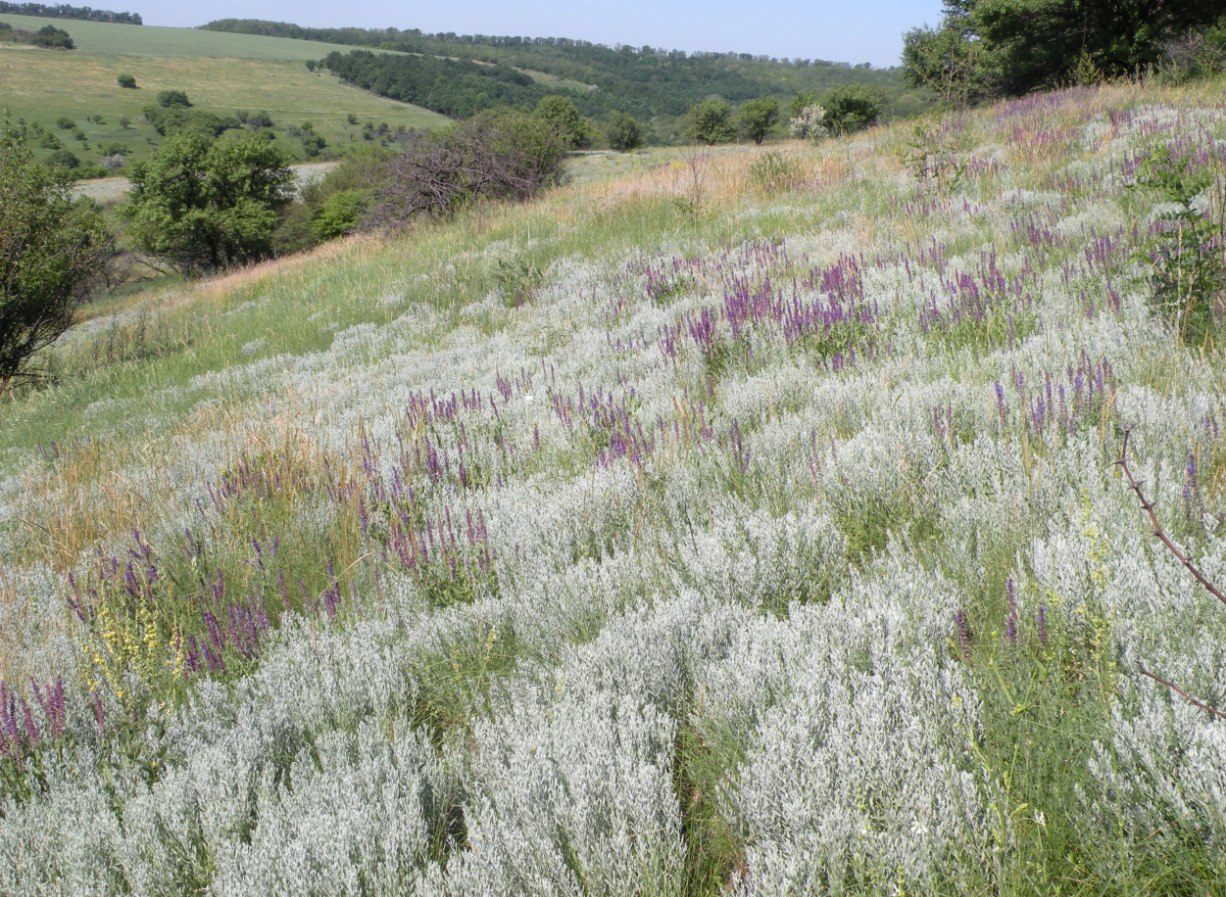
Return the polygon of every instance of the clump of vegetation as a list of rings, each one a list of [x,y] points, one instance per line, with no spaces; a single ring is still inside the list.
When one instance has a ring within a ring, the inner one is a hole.
[[[931,87],[952,106],[998,96],[1021,96],[1037,90],[1127,76],[1161,66],[1168,46],[1191,35],[1220,33],[1223,21],[1220,3],[1202,0],[1173,4],[1150,0],[1122,7],[1107,0],[1089,0],[1054,5],[1043,0],[1002,3],[991,0],[946,0],[943,20],[939,26],[914,29],[906,35],[903,54],[904,74],[913,84]]]
[[[644,142],[643,126],[632,116],[625,113],[617,112],[611,116],[605,130],[605,138],[610,148],[619,151],[629,151],[639,148]]]
[[[125,73],[117,76],[117,83],[119,87],[127,89],[137,89],[138,87],[135,76]]]
[[[765,138],[773,129],[779,120],[780,110],[778,101],[773,96],[746,101],[737,111],[737,121],[741,133],[756,144],[761,144]]]
[[[796,189],[803,185],[805,178],[804,171],[799,161],[777,152],[769,152],[752,162],[749,171],[749,177],[755,188],[761,193],[768,196],[782,194]]]
[[[44,167],[34,163],[23,132],[4,122],[0,132],[0,257],[5,261],[0,276],[0,394],[16,382],[39,379],[40,374],[31,366],[33,355],[53,342],[72,325],[76,309],[87,299],[100,278],[104,261],[111,252],[111,240],[94,206],[71,198],[68,170],[61,166]]]
[[[831,89],[822,98],[820,105],[825,111],[824,124],[836,134],[843,135],[875,124],[883,111],[884,103],[884,96],[879,90],[864,85],[850,84]]]
[[[176,270],[192,276],[271,256],[273,249],[272,238],[280,213],[292,197],[293,175],[283,154],[273,145],[253,135],[220,141],[197,130],[185,130],[169,138],[149,160],[134,165],[131,173],[132,191],[122,213],[129,223],[131,238],[140,249],[167,261]]]
[[[536,107],[533,113],[561,135],[567,149],[578,149],[590,146],[596,134],[594,126],[583,116],[570,98],[563,96],[556,95],[543,98]]]
[[[1158,317],[1175,330],[1181,340],[1190,345],[1204,345],[1220,330],[1226,310],[1226,174],[1211,166],[1201,164],[1171,148],[1161,146],[1154,149],[1139,165],[1134,185],[1160,191],[1168,205],[1155,222],[1149,245],[1152,264],[1153,308]]]
[[[303,251],[324,242],[356,232],[390,177],[390,165],[396,155],[392,150],[379,146],[364,146],[348,154],[322,180],[305,185],[296,201],[286,209],[274,236],[274,245],[278,253]]]
[[[381,192],[369,219],[377,226],[402,227],[416,217],[446,217],[468,205],[487,200],[525,200],[558,180],[565,151],[565,137],[537,116],[514,112],[480,116],[439,133],[416,137],[401,156],[392,163],[390,179]]]
[[[708,145],[731,142],[736,136],[736,127],[732,107],[722,99],[714,98],[705,101],[692,108],[689,114],[688,127],[688,134],[694,141]]]

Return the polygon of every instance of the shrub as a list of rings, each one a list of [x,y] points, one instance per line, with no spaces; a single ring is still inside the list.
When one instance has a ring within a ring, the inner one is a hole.
[[[65,149],[61,149],[52,153],[48,159],[48,164],[52,166],[70,170],[77,169],[80,165],[80,161],[78,157],[70,151]]]
[[[817,141],[829,136],[830,132],[827,110],[821,105],[813,104],[800,109],[798,114],[793,117],[790,122],[790,133],[795,137]]]
[[[38,379],[30,363],[36,352],[54,342],[72,323],[75,310],[86,300],[99,279],[104,259],[110,253],[111,239],[93,205],[72,199],[67,171],[59,167],[45,168],[34,163],[22,132],[12,130],[6,122],[0,130],[0,258],[6,259],[0,278],[0,392],[16,381]]]
[[[194,275],[265,258],[272,253],[272,236],[281,210],[292,196],[293,175],[279,149],[253,135],[237,139],[217,140],[199,131],[187,130],[171,136],[151,159],[133,166],[131,194],[123,213],[131,224],[131,236],[138,248],[163,258],[183,274]]]
[[[548,96],[540,100],[534,111],[534,115],[559,132],[567,148],[574,149],[590,146],[594,133],[593,125],[581,114],[570,98],[563,96]]]
[[[136,89],[138,85],[134,76],[130,74],[120,74],[117,78],[118,87],[129,89]]]
[[[66,130],[71,130],[76,128],[76,122],[71,118],[66,116],[62,116],[56,119],[56,124],[58,128]]]
[[[768,152],[757,160],[750,166],[749,173],[750,180],[758,191],[768,196],[783,193],[798,188],[804,181],[803,171],[797,161],[776,152]]]
[[[695,141],[709,145],[735,140],[736,132],[731,106],[723,99],[709,99],[692,108],[689,115],[689,134]]]
[[[878,89],[858,84],[852,84],[833,88],[823,96],[822,105],[826,111],[826,120],[830,129],[839,134],[844,134],[870,126],[876,122],[882,111],[884,103],[884,96]]]
[[[445,217],[474,202],[482,200],[523,200],[558,180],[566,146],[558,133],[537,117],[517,112],[483,115],[439,133],[416,138],[401,157],[392,163],[391,178],[372,212],[371,223],[381,226],[402,226],[415,216]]]
[[[612,116],[605,132],[606,140],[611,148],[618,151],[628,151],[633,150],[641,146],[644,138],[642,126],[636,119],[626,113],[616,112]]]
[[[1221,325],[1226,311],[1226,176],[1207,167],[1198,166],[1188,156],[1177,156],[1164,146],[1155,149],[1141,164],[1134,185],[1161,191],[1169,205],[1155,223],[1155,230],[1149,244],[1152,266],[1152,306],[1157,316],[1174,329],[1182,341],[1190,345],[1204,345]]]
[[[33,41],[34,45],[43,48],[72,50],[76,47],[68,32],[47,24],[36,33]]]
[[[738,111],[738,122],[742,134],[760,145],[779,120],[780,110],[778,101],[772,97],[767,97],[750,100],[743,104]]]
[[[189,100],[185,92],[181,90],[164,90],[157,93],[156,98],[158,106],[163,108],[178,107],[189,108],[193,105]]]

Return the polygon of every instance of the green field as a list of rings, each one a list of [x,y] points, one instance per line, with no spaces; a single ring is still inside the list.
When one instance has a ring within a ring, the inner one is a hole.
[[[432,129],[446,123],[445,117],[421,108],[385,99],[343,84],[329,73],[311,73],[302,63],[335,49],[330,45],[287,39],[225,34],[188,29],[148,27],[3,15],[0,19],[24,30],[36,30],[49,22],[68,31],[78,46],[74,51],[48,51],[16,46],[0,46],[0,104],[12,118],[40,124],[85,164],[98,164],[106,148],[116,142],[128,150],[128,162],[147,156],[162,139],[143,118],[143,108],[155,103],[158,90],[184,90],[197,109],[225,116],[240,110],[269,112],[279,145],[297,159],[303,156],[302,142],[287,131],[308,121],[328,143],[325,155],[340,155],[348,146],[364,143],[363,124],[387,124],[391,132],[398,128]],[[137,90],[119,88],[116,78],[130,73],[139,85]],[[72,119],[76,128],[57,127],[60,118]],[[122,115],[130,121],[126,128],[119,123]],[[88,120],[87,116],[101,116],[102,122]]]

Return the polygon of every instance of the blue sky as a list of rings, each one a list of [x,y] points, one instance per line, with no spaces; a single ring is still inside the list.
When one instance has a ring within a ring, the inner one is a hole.
[[[139,13],[147,25],[195,26],[216,18],[257,18],[293,22],[301,25],[418,28],[422,31],[578,38],[604,44],[647,45],[667,49],[747,52],[783,58],[821,59],[882,67],[898,64],[904,33],[911,28],[940,21],[941,0],[905,0],[738,2],[731,0],[682,0],[678,2],[628,0],[600,3],[569,2],[554,0],[461,0],[425,5],[376,0],[349,4],[328,0],[209,0],[205,3],[181,0],[144,4],[137,2],[106,5]]]

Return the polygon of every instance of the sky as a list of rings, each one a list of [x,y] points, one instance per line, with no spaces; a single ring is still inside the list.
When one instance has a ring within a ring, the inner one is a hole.
[[[466,34],[567,37],[609,45],[650,46],[669,50],[731,52],[889,67],[899,63],[903,34],[911,28],[939,23],[942,0],[782,0],[756,3],[733,0],[617,0],[601,3],[548,0],[457,0],[421,5],[382,0],[368,0],[350,5],[328,0],[172,0],[146,4],[117,2],[112,8],[139,13],[146,25],[194,27],[219,18],[254,18],[290,22],[305,26],[394,28]]]

